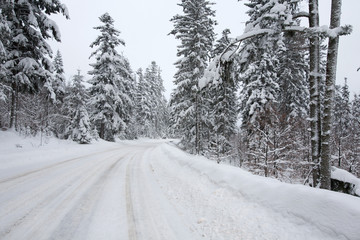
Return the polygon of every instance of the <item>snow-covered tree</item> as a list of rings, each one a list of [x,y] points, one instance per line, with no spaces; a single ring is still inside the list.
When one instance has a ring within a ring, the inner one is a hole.
[[[349,142],[349,150],[348,169],[345,169],[352,173],[360,177],[360,95],[356,94],[355,94],[351,104],[351,120],[350,125],[351,133],[351,139]]]
[[[99,132],[100,138],[111,141],[114,141],[116,134],[124,133],[126,130],[126,126],[130,119],[130,115],[133,104],[133,84],[132,74],[129,63],[125,57],[117,52],[116,48],[120,46],[124,46],[125,42],[119,38],[120,31],[114,28],[114,21],[108,13],[104,13],[99,19],[103,25],[93,28],[100,31],[101,35],[97,37],[95,41],[89,46],[98,48],[89,57],[95,57],[96,62],[91,65],[93,69],[88,73],[93,76],[90,82],[92,85],[90,89],[90,98],[89,103],[92,107],[91,118]]]
[[[11,94],[10,127],[14,127],[16,118],[16,112],[18,105],[17,101],[19,91],[34,92],[39,90],[43,86],[49,91],[49,95],[55,97],[53,90],[49,81],[52,77],[53,64],[50,59],[52,55],[51,47],[47,44],[46,40],[53,37],[56,41],[60,41],[60,32],[55,22],[48,17],[52,14],[63,13],[68,19],[68,13],[66,7],[59,0],[39,1],[31,1],[27,0],[21,1],[15,1],[2,1],[2,6],[1,13],[10,31],[9,41],[5,46],[7,55],[5,61],[0,62],[7,70],[6,84],[12,88]]]
[[[65,78],[64,73],[65,73],[63,65],[63,61],[62,56],[59,50],[57,50],[57,52],[53,61],[54,69],[54,76],[55,74],[52,84],[52,90],[53,88],[55,95],[56,93],[56,100],[58,101],[62,101],[62,99],[64,96],[65,90],[64,88],[66,79]]]
[[[339,35],[335,33],[335,36],[329,36],[328,49],[327,61],[326,70],[326,80],[325,89],[324,104],[323,121],[321,141],[321,151],[320,174],[320,187],[326,189],[331,189],[331,184],[330,180],[331,176],[331,172],[330,168],[331,164],[331,131],[333,119],[333,111],[334,93],[336,78],[337,60],[339,40]],[[333,0],[331,6],[331,12],[330,29],[334,29],[340,27],[341,13],[341,0]]]
[[[86,143],[90,143],[92,138],[91,133],[91,126],[88,112],[86,106],[89,97],[84,85],[83,84],[84,80],[84,76],[80,74],[80,70],[78,70],[78,73],[73,77],[72,82],[67,91],[67,96],[65,97],[66,113],[69,120],[65,135],[69,137],[75,141],[82,144]]]
[[[308,67],[307,49],[308,45],[307,40],[304,36],[298,33],[294,33],[290,34],[284,34],[282,38],[277,43],[278,47],[278,51],[277,53],[279,62],[276,69],[278,77],[279,93],[277,101],[278,101],[280,112],[288,117],[296,118],[300,117],[305,119],[307,115],[309,107],[308,72],[309,66]]]
[[[172,127],[176,130],[177,136],[181,136],[181,142],[184,147],[191,152],[199,154],[202,150],[203,144],[202,127],[204,119],[202,107],[203,103],[202,95],[198,86],[198,81],[202,78],[209,59],[209,54],[212,48],[214,39],[214,26],[216,23],[214,20],[215,13],[211,8],[212,3],[206,0],[182,0],[179,6],[182,7],[183,13],[174,16],[171,20],[174,24],[174,28],[171,34],[175,35],[175,38],[180,40],[181,44],[179,45],[177,55],[180,59],[175,63],[177,71],[174,77],[176,88],[172,93],[170,102],[172,121]]]
[[[345,78],[345,83],[342,87],[337,85],[335,89],[334,114],[332,130],[333,130],[332,139],[332,155],[335,160],[334,165],[340,168],[347,169],[347,162],[349,153],[352,149],[348,149],[351,141],[352,141],[351,136],[354,132],[351,131],[351,105],[349,97],[350,92],[349,91],[346,79]]]
[[[210,136],[209,147],[211,152],[215,153],[218,162],[220,162],[222,157],[229,157],[233,148],[231,140],[235,133],[238,110],[238,105],[236,93],[238,84],[237,67],[236,59],[232,58],[227,61],[222,62],[220,66],[220,74],[217,79],[212,79],[216,83],[209,86],[207,89],[209,95],[210,103],[208,109],[208,114],[207,118],[209,122],[210,130],[209,132]],[[213,55],[215,56],[220,55],[231,42],[229,35],[231,30],[225,29],[222,33],[221,38],[217,40],[216,44],[214,46]]]
[[[136,80],[137,78],[136,85],[135,105],[136,111],[136,121],[137,125],[136,127],[137,135],[140,136],[146,136],[146,133],[147,123],[146,119],[150,118],[150,108],[148,104],[149,102],[149,93],[147,90],[148,88],[147,83],[144,79],[142,67],[141,69],[140,67],[136,73]]]
[[[161,76],[161,70],[154,60],[146,69],[144,75],[141,68],[137,72],[137,83],[136,106],[136,115],[137,127],[139,136],[144,137],[155,138],[162,137],[166,136],[167,126],[167,120],[168,116],[166,98],[165,100],[164,93],[165,89],[163,85],[163,80]]]
[[[7,53],[6,47],[10,40],[10,34],[11,30],[9,28],[4,16],[3,15],[3,10],[1,7],[0,12],[0,102],[5,103],[3,102],[7,99],[7,95],[6,93],[9,89],[9,88],[6,83],[7,83],[6,78],[7,72],[6,74],[7,69],[3,63],[4,62],[6,61]],[[0,128],[2,125],[2,121],[0,118]]]

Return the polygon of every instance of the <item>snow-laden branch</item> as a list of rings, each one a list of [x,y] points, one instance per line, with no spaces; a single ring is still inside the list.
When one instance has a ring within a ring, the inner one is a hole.
[[[312,35],[317,34],[321,34],[322,36],[331,38],[335,38],[339,36],[347,35],[351,34],[352,30],[352,26],[350,25],[344,25],[346,26],[342,26],[335,28],[332,29],[327,26],[316,27],[312,28],[296,26],[291,26],[284,28],[283,32],[299,32],[306,33]]]
[[[212,83],[216,83],[219,78],[221,74],[221,64],[231,61],[235,53],[239,51],[241,44],[243,41],[251,38],[265,35],[278,33],[285,32],[300,32],[311,36],[315,34],[325,36],[323,37],[335,38],[339,36],[347,35],[351,34],[352,30],[352,25],[346,25],[331,29],[327,26],[315,27],[313,28],[297,26],[288,26],[279,31],[272,29],[258,29],[246,32],[240,36],[236,37],[224,50],[221,54],[213,59],[208,68],[205,72],[204,76],[199,81],[199,86],[200,90],[207,86],[208,84]],[[295,17],[308,16],[308,13],[302,12]],[[233,46],[237,46],[235,50]]]
[[[199,81],[198,85],[200,90],[207,86],[210,83],[216,83],[220,77],[221,73],[221,65],[225,63],[230,61],[236,52],[239,51],[242,41],[255,37],[275,33],[275,30],[271,29],[258,29],[254,30],[244,33],[243,35],[239,36],[232,41],[223,51],[219,56],[215,57],[209,65],[209,66],[205,71],[204,75]],[[233,47],[236,46],[236,48]]]

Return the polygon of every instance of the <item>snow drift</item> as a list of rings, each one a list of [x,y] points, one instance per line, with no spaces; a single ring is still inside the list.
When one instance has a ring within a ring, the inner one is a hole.
[[[163,144],[161,149],[165,152],[178,164],[206,177],[215,184],[228,189],[250,201],[258,203],[280,214],[289,219],[295,219],[300,224],[306,222],[311,224],[320,230],[336,236],[340,239],[360,239],[360,198],[340,193],[320,189],[316,189],[301,185],[283,183],[277,180],[254,175],[239,168],[221,164],[219,165],[203,157],[194,157],[178,149],[174,149],[172,146]]]

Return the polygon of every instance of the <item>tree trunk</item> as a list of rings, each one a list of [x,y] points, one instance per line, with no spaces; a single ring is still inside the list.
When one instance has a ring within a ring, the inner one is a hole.
[[[105,123],[102,121],[100,124],[100,128],[99,137],[102,139],[106,139],[104,138],[105,136]]]
[[[16,108],[17,102],[17,87],[15,83],[12,83],[11,88],[12,86],[11,96],[11,100],[10,117],[10,128],[15,128],[16,120],[16,112],[17,106]]]
[[[311,139],[311,151],[312,161],[314,165],[313,174],[313,186],[315,187],[319,185],[319,163],[321,150],[320,139],[321,127],[320,110],[320,93],[319,89],[321,77],[320,72],[320,40],[318,35],[315,35],[310,38],[310,73],[309,77],[310,99],[310,117]],[[319,17],[318,0],[309,0],[309,27],[319,27]]]
[[[326,71],[326,82],[325,91],[324,112],[323,124],[322,145],[321,170],[321,188],[326,189],[330,189],[330,183],[331,173],[330,169],[331,157],[330,138],[331,134],[332,118],[333,102],[336,76],[337,58],[338,52],[339,36],[334,37],[329,37],[328,49]],[[341,0],[332,0],[331,12],[330,27],[331,29],[336,28],[340,26],[341,10]]]
[[[195,106],[195,113],[196,117],[195,121],[195,152],[196,154],[200,154],[201,149],[200,145],[201,139],[200,133],[201,129],[201,109],[200,102],[201,92],[197,92],[199,93],[196,93]]]

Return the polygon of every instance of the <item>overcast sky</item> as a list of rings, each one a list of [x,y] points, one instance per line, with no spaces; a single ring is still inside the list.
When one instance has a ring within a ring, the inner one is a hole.
[[[169,98],[171,91],[174,87],[172,83],[174,74],[176,70],[173,64],[176,60],[176,48],[179,43],[172,35],[167,35],[173,28],[173,24],[169,20],[177,13],[181,14],[182,9],[177,5],[181,0],[104,0],[98,1],[90,0],[62,0],[68,8],[70,15],[70,21],[61,16],[51,16],[57,23],[61,31],[62,43],[51,43],[54,51],[58,49],[62,52],[66,77],[69,79],[80,69],[84,75],[91,69],[88,63],[93,63],[95,59],[88,59],[93,50],[89,46],[100,33],[92,28],[101,24],[98,18],[107,11],[115,21],[115,27],[122,32],[120,36],[126,42],[126,46],[119,48],[129,60],[134,71],[141,67],[145,69],[154,59],[161,68],[166,90],[166,97]],[[360,16],[358,12],[360,5],[360,0],[343,0],[342,24],[351,24],[354,28],[353,35],[340,38],[340,48],[338,66],[337,82],[341,84],[346,76],[351,91],[360,94],[360,72],[355,71],[360,67]],[[216,19],[218,23],[216,30],[219,36],[224,28],[230,28],[233,37],[241,35],[244,29],[244,23],[248,18],[245,14],[246,8],[243,3],[236,0],[218,0],[213,7],[216,12]],[[329,10],[330,0],[320,0],[321,25],[329,25]]]

